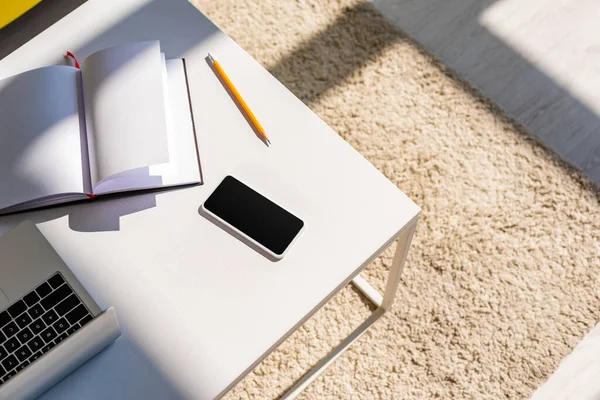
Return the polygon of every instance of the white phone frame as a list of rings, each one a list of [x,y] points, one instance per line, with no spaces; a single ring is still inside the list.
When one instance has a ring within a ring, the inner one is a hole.
[[[305,221],[301,219],[303,224],[302,227],[288,245],[282,254],[277,254],[255,240],[215,214],[206,208],[203,201],[201,207],[201,211],[224,227],[232,231],[236,234],[238,240],[239,239],[250,247],[266,256],[278,261],[284,258],[294,244],[305,230],[306,226]],[[205,202],[223,182],[228,176],[230,176],[245,185],[273,203],[278,204],[273,201],[237,178],[236,178],[228,174],[215,188],[207,198]],[[299,219],[296,215],[284,208],[285,211],[295,216]]]

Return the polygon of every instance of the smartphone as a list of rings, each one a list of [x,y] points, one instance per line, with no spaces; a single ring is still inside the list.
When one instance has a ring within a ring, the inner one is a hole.
[[[297,217],[230,175],[226,176],[216,189],[202,205],[202,210],[222,224],[226,228],[232,229],[240,239],[248,241],[276,259],[281,259],[285,254],[304,228],[304,222]]]

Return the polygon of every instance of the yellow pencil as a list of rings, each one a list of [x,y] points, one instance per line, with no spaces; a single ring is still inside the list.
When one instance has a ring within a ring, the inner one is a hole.
[[[211,62],[215,70],[220,77],[222,81],[230,91],[234,98],[238,103],[257,133],[261,136],[266,143],[271,144],[264,130],[264,129],[248,106],[247,104],[233,84],[218,62],[213,57],[209,52],[208,57],[209,61]]]

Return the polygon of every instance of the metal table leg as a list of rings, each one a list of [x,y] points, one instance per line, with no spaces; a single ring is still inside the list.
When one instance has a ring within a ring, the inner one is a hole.
[[[355,341],[367,331],[370,326],[374,323],[391,308],[399,285],[402,272],[415,230],[417,222],[416,219],[412,224],[406,227],[399,235],[397,241],[397,245],[391,269],[388,277],[385,291],[383,296],[363,278],[359,274],[350,282],[378,308],[372,314],[347,337],[326,356],[321,360],[305,375],[286,392],[281,398],[281,400],[289,400],[294,399],[312,382],[320,375]]]

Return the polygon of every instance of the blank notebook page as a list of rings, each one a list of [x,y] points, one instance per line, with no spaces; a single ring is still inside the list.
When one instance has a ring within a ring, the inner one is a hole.
[[[87,176],[87,168],[82,157],[82,136],[79,113],[78,89],[79,71],[73,67],[63,66],[53,66],[28,71],[0,81],[0,209],[20,203],[52,195],[68,193],[82,193],[90,190],[84,183],[84,171]]]
[[[165,92],[162,78],[164,66],[158,41],[153,41],[115,46],[95,53],[84,60],[82,66],[83,88],[92,185],[124,171],[156,164],[168,162],[167,131],[165,104]]]
[[[164,83],[167,95],[166,99],[167,121],[167,135],[169,162],[131,170],[118,174],[94,187],[94,194],[101,194],[126,190],[145,189],[163,187],[185,184],[196,183],[201,180],[192,118],[189,100],[183,60],[179,59],[166,60],[166,75]]]

